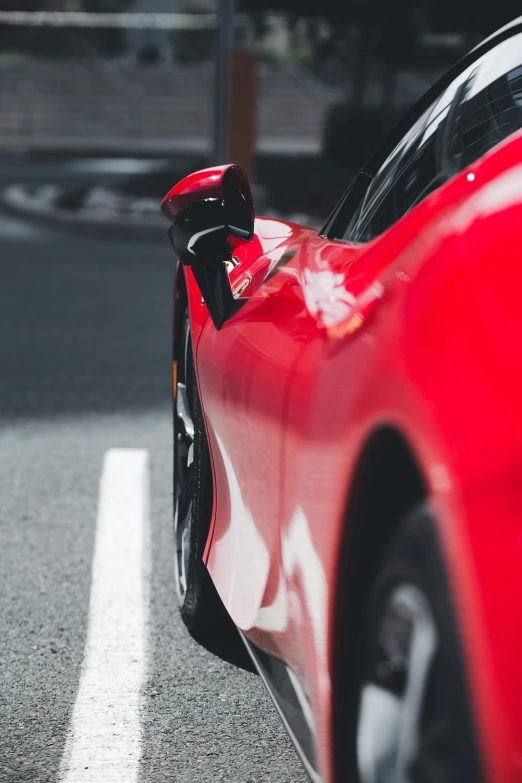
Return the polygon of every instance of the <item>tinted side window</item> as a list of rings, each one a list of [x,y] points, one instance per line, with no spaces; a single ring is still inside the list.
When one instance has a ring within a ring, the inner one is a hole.
[[[450,145],[449,156],[452,163],[460,170],[474,162],[500,142],[522,127],[522,41],[518,40],[521,48],[517,54],[517,65],[483,86],[485,73],[479,71],[476,78],[463,95],[456,114],[455,126]],[[483,69],[493,76],[490,70],[485,62]]]
[[[522,35],[518,35],[502,43],[461,74],[436,102],[428,109],[384,163],[367,190],[364,199],[355,212],[344,234],[343,239],[356,242],[367,242],[382,233],[430,193],[464,168],[475,161],[497,144],[522,127]]]
[[[363,201],[353,217],[344,238],[357,242],[366,242],[382,233],[401,217],[417,201],[417,193],[426,195],[436,186],[437,164],[437,145],[440,137],[438,132],[447,115],[448,106],[438,112],[436,107],[432,107],[420,119],[404,140],[387,160],[370,185]]]

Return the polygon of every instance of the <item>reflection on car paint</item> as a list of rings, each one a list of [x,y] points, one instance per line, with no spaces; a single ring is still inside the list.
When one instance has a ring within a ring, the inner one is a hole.
[[[330,684],[326,659],[327,613],[328,586],[322,563],[315,548],[308,521],[302,508],[296,507],[286,533],[282,541],[282,559],[287,585],[291,585],[298,572],[302,582],[308,618],[312,625],[317,665],[318,684],[324,695],[330,691]],[[296,604],[291,598],[293,587],[289,587],[288,607]]]
[[[268,270],[263,282],[266,282],[272,278],[279,270],[283,268],[293,259],[296,254],[296,250],[291,250],[285,252],[276,260],[271,263]]]
[[[251,622],[251,609],[249,601],[243,600],[252,595],[251,587],[253,583],[265,583],[269,567],[269,553],[262,537],[258,532],[250,509],[245,505],[233,465],[222,441],[216,433],[217,440],[225,469],[229,487],[231,515],[230,524],[221,539],[213,545],[217,548],[222,547],[228,552],[232,553],[230,560],[232,570],[229,585],[228,605],[237,604],[238,610],[236,622],[239,627],[246,630]],[[242,558],[238,558],[239,538],[241,539]],[[236,597],[240,597],[241,601],[235,601]]]

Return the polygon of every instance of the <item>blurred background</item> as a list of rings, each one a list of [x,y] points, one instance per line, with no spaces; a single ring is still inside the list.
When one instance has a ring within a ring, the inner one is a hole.
[[[437,77],[480,39],[517,15],[516,4],[502,0],[486,5],[465,0],[404,0],[396,4],[383,0],[39,0],[0,0],[0,155],[50,162],[74,158],[76,176],[64,186],[59,173],[32,189],[11,180],[1,199],[9,207],[109,222],[109,215],[132,221],[134,227],[158,224],[157,202],[178,178],[195,169],[229,160],[244,164],[253,179],[259,212],[281,214],[319,225],[377,143]]]

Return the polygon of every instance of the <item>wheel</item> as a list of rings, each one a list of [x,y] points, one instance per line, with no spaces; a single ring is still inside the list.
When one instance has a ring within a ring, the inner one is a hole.
[[[175,581],[178,603],[182,620],[195,640],[212,652],[227,660],[251,671],[252,667],[248,654],[232,621],[220,599],[203,561],[203,554],[211,522],[213,503],[213,486],[210,456],[194,367],[189,316],[186,310],[181,319],[180,340],[175,342],[174,358],[176,365],[174,403],[174,499]]]
[[[481,778],[471,713],[465,682],[466,678],[446,579],[433,521],[427,508],[421,507],[407,520],[392,543],[371,595],[362,647],[357,734],[357,764],[361,783],[477,783]]]

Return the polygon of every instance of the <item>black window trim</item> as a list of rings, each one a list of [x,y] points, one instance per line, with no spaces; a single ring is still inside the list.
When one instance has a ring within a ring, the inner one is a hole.
[[[379,146],[352,182],[335,207],[323,227],[319,232],[319,236],[336,241],[347,241],[342,238],[354,210],[363,198],[375,176],[385,161],[423,113],[440,97],[456,78],[483,56],[493,49],[499,44],[522,33],[522,17],[517,23],[501,30],[481,43],[462,58],[417,101]]]

